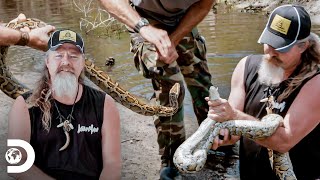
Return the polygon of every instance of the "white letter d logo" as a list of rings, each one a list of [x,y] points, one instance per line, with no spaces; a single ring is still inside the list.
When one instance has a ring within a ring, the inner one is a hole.
[[[19,166],[7,166],[7,172],[10,173],[21,173],[26,171],[33,165],[35,158],[35,154],[34,150],[31,145],[27,142],[23,140],[17,139],[8,139],[7,142],[7,146],[10,146],[21,147],[24,149],[25,149],[27,156],[25,163]],[[16,148],[11,148],[6,152],[5,157],[8,163],[12,164],[16,164],[19,163],[22,158],[21,152]]]

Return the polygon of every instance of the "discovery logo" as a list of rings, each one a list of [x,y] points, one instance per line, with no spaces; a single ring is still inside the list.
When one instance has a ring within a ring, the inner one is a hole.
[[[27,171],[33,165],[35,158],[35,153],[33,147],[27,142],[23,140],[17,139],[8,139],[7,142],[7,146],[13,148],[8,149],[5,154],[5,157],[8,163],[15,166],[7,166],[7,173],[21,173]],[[17,164],[21,161],[22,157],[22,154],[19,149],[13,147],[20,147],[26,150],[27,158],[24,164],[18,166]]]

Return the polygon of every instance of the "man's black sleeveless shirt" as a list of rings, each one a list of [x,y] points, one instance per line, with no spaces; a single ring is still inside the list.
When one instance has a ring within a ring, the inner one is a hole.
[[[259,101],[271,94],[275,96],[275,100],[287,86],[287,82],[285,81],[278,86],[273,88],[259,83],[258,78],[258,71],[260,63],[262,60],[262,55],[253,55],[248,57],[245,66],[244,77],[245,83],[244,85],[246,94],[244,112],[257,118],[261,118],[267,113],[265,109],[267,104]],[[320,177],[320,170],[318,165],[320,161],[320,124],[289,151],[290,158],[292,162],[295,174],[299,180],[313,180]],[[247,180],[250,179],[261,179],[270,180],[277,179],[275,175],[272,171],[268,157],[267,149],[246,138],[241,138],[240,145],[240,173],[241,179]],[[279,114],[284,117],[293,101],[305,83],[313,77],[305,80],[295,91],[291,93],[289,97],[280,102],[278,102],[280,106],[275,113]],[[295,76],[299,72],[294,72],[291,76]],[[316,75],[320,73],[319,69]],[[300,120],[304,122],[304,119]]]
[[[103,168],[102,160],[101,129],[103,121],[103,111],[104,107],[105,93],[83,85],[83,93],[81,99],[76,104],[75,103],[72,124],[75,128],[69,132],[70,136],[70,144],[64,151],[58,151],[66,143],[66,137],[62,128],[57,128],[57,125],[60,124],[60,120],[56,119],[59,115],[52,99],[52,113],[51,127],[49,133],[43,129],[41,119],[43,114],[39,107],[33,107],[29,109],[29,111],[31,122],[31,144],[35,151],[35,165],[47,174],[58,179],[98,179]],[[73,105],[66,105],[59,102],[55,101],[61,114],[66,118],[70,113]]]

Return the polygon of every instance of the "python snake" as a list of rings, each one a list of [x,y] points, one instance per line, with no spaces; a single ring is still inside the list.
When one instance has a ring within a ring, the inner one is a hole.
[[[141,101],[132,95],[127,91],[120,87],[118,83],[113,81],[108,75],[93,64],[90,60],[86,59],[85,62],[85,75],[92,81],[100,88],[108,94],[119,103],[133,111],[140,114],[147,116],[151,116],[155,115],[162,116],[171,116],[177,112],[178,106],[178,98],[180,91],[180,84],[176,83],[171,89],[169,93],[169,101],[170,105],[169,107],[158,105],[149,105]],[[9,69],[6,65],[6,59],[9,46],[0,46],[0,88],[5,94],[14,99],[20,95],[30,90],[30,89],[21,83],[15,78],[13,76]],[[47,24],[35,18],[29,18],[22,22],[11,22],[6,25],[6,27],[19,30],[24,27],[28,27],[31,29],[40,28],[38,27],[43,27]]]
[[[206,162],[207,158],[207,152],[211,148],[215,137],[219,135],[220,129],[228,129],[230,135],[243,136],[252,139],[259,139],[268,137],[272,135],[275,131],[282,123],[283,119],[280,115],[274,114],[268,114],[261,119],[261,121],[243,120],[233,120],[227,121],[220,123],[213,120],[207,117],[200,125],[196,132],[193,134],[177,148],[173,158],[173,161],[176,167],[182,172],[192,173],[200,171],[204,166]],[[274,151],[273,162],[273,168],[278,178],[284,180],[293,180],[297,179],[293,171],[292,165],[289,157],[288,153],[281,153]],[[209,90],[210,94],[210,100],[215,100],[220,98],[219,94],[216,87],[215,89],[212,85]]]

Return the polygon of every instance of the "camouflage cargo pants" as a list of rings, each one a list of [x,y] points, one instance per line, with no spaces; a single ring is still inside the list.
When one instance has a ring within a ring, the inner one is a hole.
[[[179,109],[177,113],[171,117],[159,117],[154,121],[158,136],[159,152],[163,159],[171,160],[174,153],[177,148],[185,139],[183,101],[185,94],[185,89],[182,82],[185,81],[188,89],[192,97],[194,111],[196,115],[199,124],[207,117],[208,107],[207,103],[204,98],[209,95],[208,89],[212,85],[211,80],[211,76],[208,69],[206,57],[206,49],[204,40],[198,33],[196,27],[192,32],[182,39],[176,49],[179,56],[175,62],[169,65],[157,60],[157,54],[155,46],[147,42],[137,33],[131,32],[131,50],[134,54],[134,61],[137,69],[144,77],[152,79],[153,86],[155,90],[160,92],[157,98],[161,105],[168,106],[169,104],[169,97],[168,95],[171,88],[176,82],[180,83],[181,87],[179,98]]]

